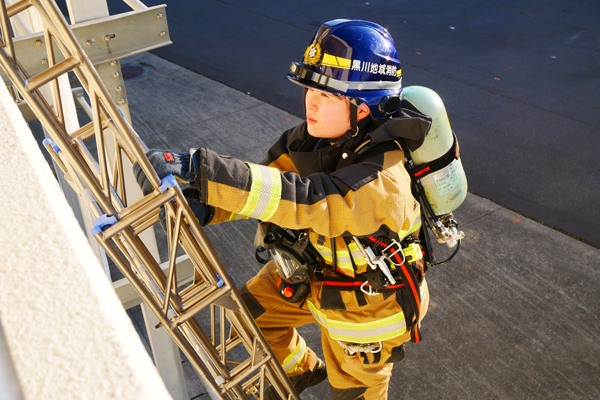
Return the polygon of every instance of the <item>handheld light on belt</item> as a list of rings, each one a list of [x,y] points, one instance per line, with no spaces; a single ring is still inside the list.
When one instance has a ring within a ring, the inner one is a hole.
[[[404,254],[405,258],[408,263],[412,263],[422,259],[423,257],[423,253],[421,248],[418,244],[413,242],[413,243],[408,244],[408,246],[403,248],[402,250]]]

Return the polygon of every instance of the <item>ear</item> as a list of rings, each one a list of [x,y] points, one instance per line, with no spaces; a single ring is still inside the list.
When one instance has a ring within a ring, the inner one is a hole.
[[[361,103],[357,108],[357,121],[360,121],[369,115],[370,115],[370,109],[365,103]]]

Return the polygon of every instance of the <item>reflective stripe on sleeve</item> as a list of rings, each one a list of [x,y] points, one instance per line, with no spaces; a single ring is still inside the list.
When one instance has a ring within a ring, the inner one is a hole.
[[[339,321],[328,319],[326,315],[315,307],[311,301],[307,300],[307,304],[309,309],[317,321],[328,330],[330,337],[335,340],[339,340],[354,343],[370,343],[387,340],[400,336],[406,332],[406,323],[403,312],[398,313],[389,317],[368,322],[362,323]]]
[[[267,220],[273,216],[279,205],[281,199],[282,185],[280,171],[276,169],[252,163],[247,163],[251,171],[252,181],[248,199],[244,207],[239,214],[253,218],[263,220]]]
[[[300,363],[307,349],[305,341],[301,336],[299,344],[293,352],[283,361],[282,366],[286,374],[290,374],[294,372]]]
[[[409,236],[411,234],[418,230],[421,226],[422,222],[421,216],[421,212],[419,211],[408,233]]]
[[[413,222],[410,228],[406,231],[402,231],[398,232],[398,235],[400,239],[402,239],[411,234],[417,231],[421,226],[421,213],[419,210],[419,212],[413,221]]]
[[[242,215],[234,213],[232,213],[229,218],[228,221],[238,220],[249,219],[249,217],[247,216]]]

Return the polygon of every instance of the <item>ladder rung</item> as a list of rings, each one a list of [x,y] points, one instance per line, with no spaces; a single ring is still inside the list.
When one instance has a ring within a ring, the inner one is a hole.
[[[223,344],[219,344],[216,348],[217,352],[221,353],[223,349],[224,349],[226,353],[230,352],[232,349],[243,343],[241,337],[237,337],[233,339],[227,339],[225,344],[223,347]]]
[[[95,123],[96,122],[92,121],[70,134],[71,137],[75,139],[76,138],[80,138],[84,141],[88,139],[93,136],[94,136],[95,132]]]
[[[196,282],[194,285],[191,285],[180,291],[181,300],[185,305],[191,299],[192,299],[199,293],[203,291],[211,285],[204,280]]]
[[[122,213],[119,221],[104,231],[102,236],[103,240],[107,240],[139,221],[145,220],[146,216],[150,214],[154,214],[156,209],[158,209],[165,203],[173,198],[175,193],[171,191],[172,192],[167,192],[163,195],[158,195],[154,197],[148,202],[143,204],[137,209],[123,217]]]
[[[229,390],[236,385],[252,374],[255,370],[259,368],[271,360],[270,356],[266,356],[255,365],[252,365],[251,359],[247,359],[232,371],[232,376],[230,380],[226,384],[224,388],[225,390]]]
[[[27,0],[22,0],[8,7],[7,6],[7,11],[8,19],[32,6],[32,4]]]
[[[62,75],[69,72],[79,65],[80,61],[77,57],[73,56],[66,59],[28,79],[26,88],[30,92],[39,88],[52,80],[57,78]]]
[[[188,308],[184,304],[185,311],[177,317],[171,320],[174,326],[178,326],[191,318],[199,312],[221,297],[227,295],[231,288],[226,284],[221,287],[214,290],[215,286],[210,287],[207,291],[209,293],[203,293],[199,295],[197,299],[194,299],[194,305]]]

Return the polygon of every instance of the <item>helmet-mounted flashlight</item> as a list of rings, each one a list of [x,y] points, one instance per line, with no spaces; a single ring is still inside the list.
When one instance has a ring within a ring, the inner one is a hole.
[[[311,70],[310,72],[302,63],[295,62],[292,62],[290,68],[290,72],[301,79],[306,79],[307,74],[311,74]]]
[[[302,80],[306,80],[315,82],[318,86],[327,87],[330,77],[326,75],[316,73],[310,70],[302,63],[296,62],[292,62],[290,67],[290,71],[294,76],[299,78]]]

